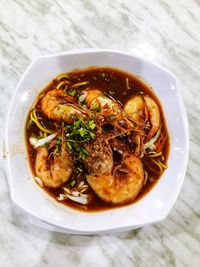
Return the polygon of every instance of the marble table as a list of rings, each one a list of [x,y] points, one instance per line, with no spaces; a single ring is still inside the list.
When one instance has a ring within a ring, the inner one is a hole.
[[[33,1],[15,0],[0,0],[0,126],[1,152],[5,121],[9,103],[17,83],[30,62],[39,55],[77,48],[89,47],[112,48],[131,52],[157,62],[170,69],[177,75],[188,115],[190,128],[190,151],[188,167],[183,187],[175,206],[165,221],[136,230],[119,234],[96,236],[73,236],[49,231],[30,224],[27,214],[12,205],[9,195],[9,190],[5,172],[4,160],[0,158],[0,267],[39,266],[58,267],[93,266],[99,267],[122,266],[156,267],[161,266],[183,266],[196,267],[200,266],[200,169],[199,165],[200,123],[200,76],[199,72],[200,60],[200,0],[154,0],[143,1],[119,0],[115,1],[105,0],[101,1],[83,0],[40,0]]]

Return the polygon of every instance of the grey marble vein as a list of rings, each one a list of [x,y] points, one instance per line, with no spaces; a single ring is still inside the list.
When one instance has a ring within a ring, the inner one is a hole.
[[[200,267],[200,178],[199,155],[200,133],[200,76],[199,72],[200,58],[200,2],[196,0],[152,0],[144,1],[118,0],[114,1],[106,0],[99,1],[85,0],[39,0],[33,1],[15,0],[0,0],[0,137],[1,141],[0,146],[1,152],[3,148],[2,142],[5,120],[10,100],[19,79],[31,61],[39,55],[77,48],[92,47],[111,48],[129,51],[155,61],[172,70],[177,76],[188,115],[190,131],[190,149],[189,162],[184,184],[178,199],[173,209],[165,221],[136,230],[120,234],[89,237],[71,236],[45,230],[30,224],[26,213],[13,205],[10,200],[3,158],[0,159],[0,266],[12,267],[31,266],[66,267],[134,266],[143,267],[178,266]]]

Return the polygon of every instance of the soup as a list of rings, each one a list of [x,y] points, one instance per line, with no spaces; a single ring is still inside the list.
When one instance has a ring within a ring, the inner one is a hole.
[[[94,211],[108,209],[130,204],[138,200],[146,194],[157,182],[166,168],[169,149],[169,138],[166,124],[162,108],[152,89],[147,84],[137,77],[117,69],[105,67],[93,67],[60,74],[42,91],[34,103],[28,114],[25,131],[29,161],[36,183],[59,202],[71,207],[84,211]]]

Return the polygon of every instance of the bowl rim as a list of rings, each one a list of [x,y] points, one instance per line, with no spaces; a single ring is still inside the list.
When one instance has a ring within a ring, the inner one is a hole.
[[[84,49],[76,49],[50,54],[40,56],[33,60],[23,74],[20,79],[13,94],[9,107],[8,112],[6,117],[5,132],[5,136],[4,136],[6,151],[7,153],[8,141],[8,127],[11,111],[16,95],[19,90],[22,83],[25,77],[34,64],[39,60],[45,58],[50,58],[76,54],[99,53],[112,53],[119,54],[132,57],[141,61],[145,64],[146,63],[153,65],[153,66],[162,70],[167,73],[174,78],[176,86],[179,106],[180,108],[180,114],[183,120],[183,127],[185,134],[186,139],[185,150],[185,155],[183,164],[181,170],[181,179],[179,182],[179,188],[174,195],[173,199],[169,208],[165,213],[153,220],[145,222],[143,225],[129,225],[118,227],[105,227],[101,229],[96,230],[76,229],[72,227],[71,228],[67,228],[61,224],[57,223],[55,224],[42,219],[30,210],[26,209],[18,204],[13,191],[12,182],[10,178],[10,171],[9,156],[6,157],[6,172],[9,185],[11,199],[16,205],[24,210],[33,216],[40,220],[55,226],[60,227],[72,232],[84,234],[92,234],[110,232],[114,232],[128,230],[142,226],[148,224],[154,223],[165,219],[171,210],[177,199],[183,184],[184,178],[186,173],[189,151],[189,131],[188,120],[186,111],[181,93],[176,75],[168,69],[158,64],[153,61],[148,60],[131,52],[125,52],[118,50],[109,49],[91,48],[86,48]]]

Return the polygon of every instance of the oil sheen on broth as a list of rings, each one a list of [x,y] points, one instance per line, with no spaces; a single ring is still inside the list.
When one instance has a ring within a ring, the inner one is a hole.
[[[108,209],[130,204],[138,200],[151,190],[167,167],[167,161],[169,150],[169,136],[161,104],[151,88],[142,80],[121,70],[107,67],[92,67],[85,69],[76,70],[58,75],[40,94],[28,114],[25,131],[29,161],[32,171],[37,183],[47,192],[59,202],[73,208],[85,211],[94,211]]]

